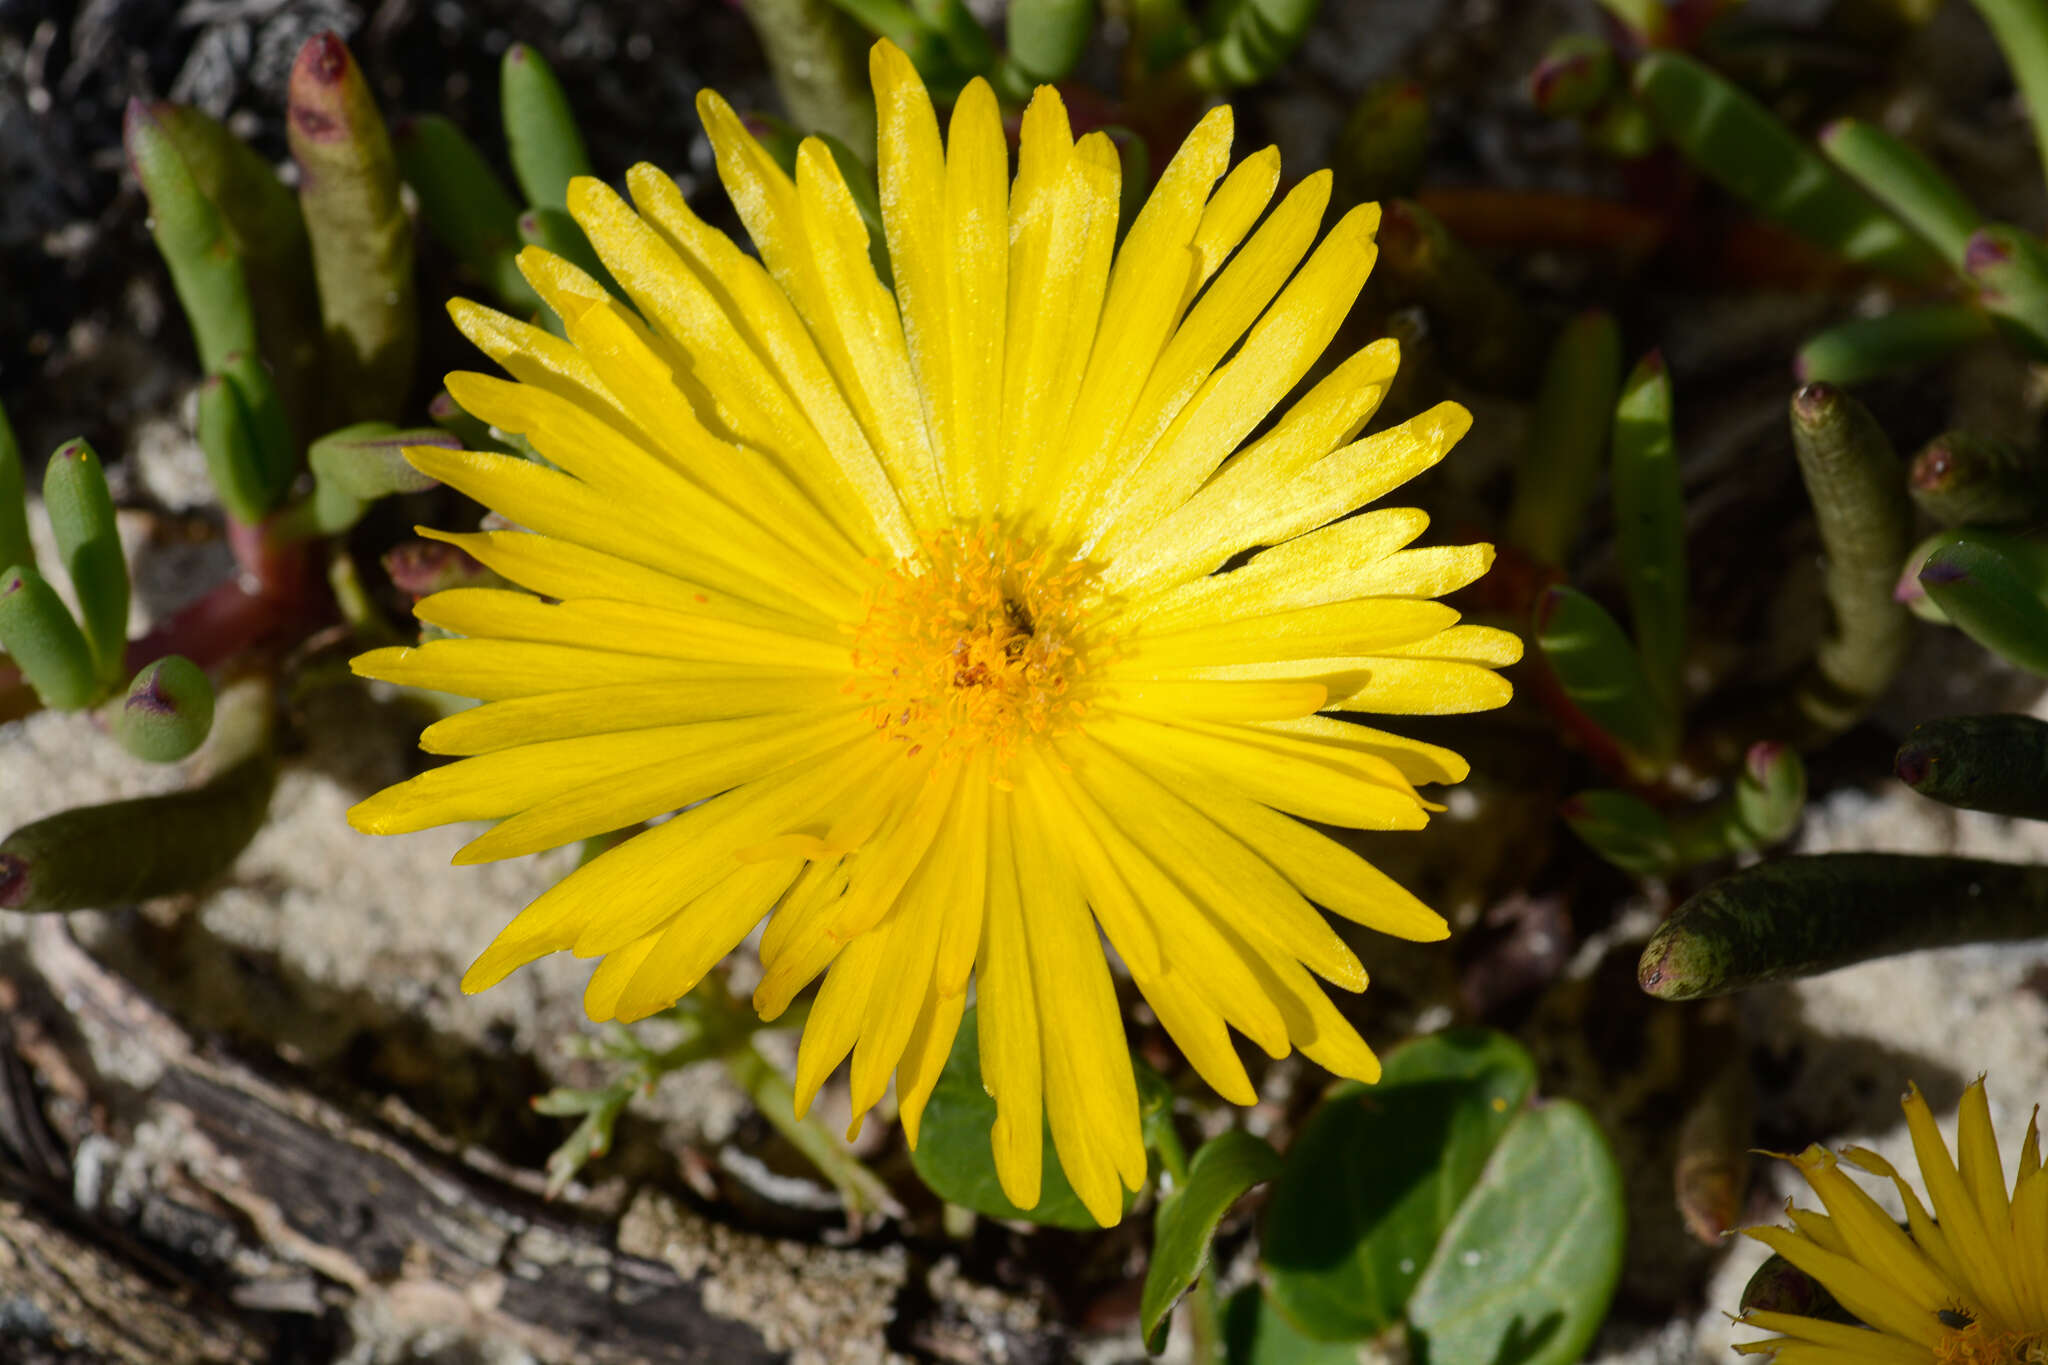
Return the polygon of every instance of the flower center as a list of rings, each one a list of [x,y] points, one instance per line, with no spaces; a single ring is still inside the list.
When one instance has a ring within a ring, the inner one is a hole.
[[[869,594],[865,617],[854,635],[852,691],[867,705],[869,718],[889,738],[907,742],[913,755],[930,748],[946,759],[987,752],[995,759],[997,780],[1019,741],[1062,734],[1078,726],[1088,701],[1090,652],[1101,653],[1086,627],[1087,607],[1101,600],[1094,572],[1085,562],[1028,547],[1002,531],[985,527],[941,533],[928,542],[928,563],[899,565]]]
[[[1969,1318],[1965,1313],[1953,1312],[1943,1317],[1943,1330],[1934,1352],[1937,1365],[2048,1365],[2048,1334],[2000,1332],[1974,1320],[1958,1322],[1950,1318]]]

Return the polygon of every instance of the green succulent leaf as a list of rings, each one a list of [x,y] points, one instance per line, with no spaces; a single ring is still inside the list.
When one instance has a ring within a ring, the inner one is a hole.
[[[1390,1055],[1378,1086],[1345,1083],[1333,1089],[1296,1138],[1272,1192],[1264,1223],[1262,1254],[1272,1301],[1301,1332],[1318,1340],[1357,1340],[1398,1322],[1443,1232],[1483,1170],[1495,1145],[1535,1088],[1535,1066],[1526,1052],[1507,1036],[1484,1030],[1456,1030],[1417,1039]]]
[[[1758,212],[1849,261],[1913,278],[1930,278],[1941,269],[1936,252],[1839,173],[1752,96],[1699,62],[1674,52],[1661,51],[1647,55],[1635,66],[1634,88],[1662,132],[1708,174]]]
[[[1681,672],[1686,639],[1687,591],[1683,499],[1672,427],[1672,387],[1661,354],[1653,352],[1640,361],[1623,386],[1613,419],[1611,474],[1616,539],[1635,634],[1647,677],[1667,713],[1677,715],[1682,698]]]
[[[1281,1160],[1268,1143],[1242,1130],[1229,1130],[1203,1146],[1191,1160],[1186,1183],[1162,1201],[1155,1222],[1154,1243],[1141,1298],[1140,1317],[1148,1351],[1156,1353],[1164,1348],[1172,1308],[1204,1271],[1215,1230],[1231,1206],[1252,1187],[1273,1178],[1281,1168]]]
[[[1592,721],[1635,754],[1650,758],[1667,758],[1676,744],[1676,722],[1651,685],[1641,657],[1613,616],[1591,597],[1567,586],[1555,586],[1539,600],[1535,625],[1538,643],[1569,700]]]
[[[1964,303],[1940,303],[1898,309],[1878,317],[1849,320],[1814,334],[1795,356],[1794,371],[1800,381],[1855,385],[1934,364],[1992,331],[1991,318],[1981,309]]]
[[[1503,1135],[1484,1171],[1450,1222],[1408,1304],[1410,1359],[1419,1365],[1512,1361],[1519,1365],[1571,1365],[1580,1360],[1605,1314],[1621,1268],[1626,1216],[1620,1173],[1602,1132],[1582,1107],[1566,1101],[1551,1101],[1520,1114]]]

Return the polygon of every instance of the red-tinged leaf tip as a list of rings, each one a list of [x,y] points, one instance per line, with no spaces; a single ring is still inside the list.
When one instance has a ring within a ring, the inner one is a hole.
[[[1933,491],[1942,487],[1957,468],[1957,461],[1954,453],[1945,442],[1938,440],[1932,443],[1916,456],[1909,469],[1909,481],[1912,487],[1924,491]]]
[[[1545,590],[1537,602],[1534,617],[1535,628],[1539,634],[1547,629],[1558,608],[1564,600],[1564,589],[1558,586],[1554,586]]]
[[[1970,577],[1967,569],[1932,558],[1920,570],[1918,577],[1921,584],[1927,587],[1948,586],[1967,581]]]
[[[1804,383],[1795,393],[1792,402],[1794,416],[1804,423],[1818,423],[1841,401],[1841,394],[1836,387],[1825,382]]]
[[[1575,796],[1564,799],[1558,807],[1560,817],[1568,822],[1582,820],[1588,815],[1587,806],[1581,798]]]
[[[531,60],[533,55],[530,47],[523,43],[515,43],[507,50],[506,59],[509,63],[522,64]]]
[[[1894,771],[1899,780],[1915,790],[1920,790],[1933,774],[1935,763],[1934,753],[1924,746],[1910,743],[1901,747],[1895,758]]]
[[[1819,142],[1825,147],[1838,141],[1854,126],[1855,120],[1844,118],[1832,121],[1822,128],[1818,136]]]
[[[23,589],[25,585],[25,577],[20,569],[9,571],[4,580],[0,580],[0,597],[10,596]]]
[[[436,394],[427,407],[431,419],[438,422],[453,417],[461,411],[450,395],[445,390]]]
[[[1745,765],[1751,777],[1759,783],[1767,781],[1771,770],[1780,763],[1786,752],[1786,745],[1777,741],[1762,741],[1751,745],[1745,756]]]
[[[1592,65],[1592,56],[1584,52],[1576,52],[1560,57],[1544,58],[1531,74],[1530,82],[1532,101],[1540,106],[1547,104],[1558,83],[1570,77],[1584,74]]]
[[[1668,964],[1668,947],[1652,956],[1648,954],[1638,963],[1638,985],[1645,993],[1661,998],[1672,989],[1666,985],[1666,968]]]
[[[342,38],[332,30],[325,30],[308,39],[297,57],[294,74],[302,73],[309,79],[328,85],[338,83],[345,76],[349,62],[348,50]]]
[[[1997,240],[1989,231],[1981,229],[1972,233],[1966,242],[1962,262],[1964,274],[1974,275],[1980,272],[2009,262],[2013,255],[2011,248]]]
[[[1916,570],[1910,566],[1903,572],[1894,589],[1893,600],[1902,604],[1910,605],[1923,599],[1926,595],[1924,587],[1919,581]]]
[[[162,688],[162,669],[158,667],[149,671],[147,683],[142,687],[130,692],[124,702],[124,709],[142,712],[152,715],[171,716],[178,714],[176,703]]]
[[[517,221],[517,229],[523,235],[531,236],[537,233],[540,220],[536,211],[528,210],[520,215]]]
[[[1646,378],[1660,377],[1667,372],[1667,363],[1660,347],[1655,347],[1645,354],[1638,365]]]
[[[0,908],[17,908],[27,900],[31,889],[30,864],[24,857],[12,854],[0,854]]]

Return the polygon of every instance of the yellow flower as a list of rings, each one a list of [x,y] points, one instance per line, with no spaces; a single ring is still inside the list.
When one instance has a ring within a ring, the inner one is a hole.
[[[1410,509],[1348,514],[1435,463],[1470,423],[1451,403],[1359,440],[1397,365],[1391,341],[1365,346],[1259,430],[1334,337],[1373,263],[1377,207],[1353,209],[1310,251],[1331,190],[1327,171],[1306,178],[1259,222],[1280,178],[1274,148],[1229,167],[1230,110],[1202,119],[1115,250],[1120,163],[1105,134],[1073,138],[1057,93],[1041,88],[1024,115],[1014,183],[998,104],[979,80],[959,98],[945,144],[927,93],[903,53],[883,42],[871,54],[881,123],[879,184],[894,291],[877,280],[862,219],[831,155],[812,140],[785,175],[716,94],[699,101],[723,180],[760,260],[699,220],[668,176],[645,164],[628,174],[634,208],[596,179],[575,181],[568,203],[632,308],[565,261],[530,248],[519,261],[568,339],[462,301],[454,319],[513,379],[452,374],[448,391],[477,418],[526,437],[554,468],[498,454],[409,449],[412,462],[525,530],[437,535],[529,591],[449,590],[421,601],[419,619],[457,637],[363,655],[360,674],[482,699],[424,733],[426,750],[465,757],[365,800],[350,817],[366,833],[497,819],[456,861],[513,857],[680,811],[578,869],[518,916],[463,977],[472,992],[557,949],[600,958],[585,1000],[592,1018],[641,1018],[671,1005],[767,917],[756,1006],[771,1018],[824,972],[799,1052],[799,1111],[849,1053],[855,1115],[879,1101],[893,1073],[910,1142],[974,983],[996,1161],[1010,1200],[1036,1204],[1045,1123],[1073,1187],[1105,1225],[1145,1175],[1134,1080],[1098,925],[1192,1065],[1226,1098],[1255,1100],[1226,1024],[1278,1057],[1294,1046],[1339,1075],[1376,1079],[1378,1061],[1309,974],[1355,991],[1367,983],[1358,959],[1311,904],[1401,938],[1442,939],[1444,921],[1346,847],[1294,818],[1358,829],[1418,829],[1432,809],[1414,785],[1461,780],[1468,765],[1448,750],[1319,714],[1328,710],[1446,714],[1501,706],[1520,643],[1431,599],[1483,574],[1491,547],[1409,548],[1428,520]]]
[[[1750,1311],[1743,1322],[1785,1335],[1736,1347],[1744,1354],[1765,1354],[1782,1365],[2048,1365],[2048,1173],[2042,1170],[2037,1122],[2029,1122],[2010,1196],[1981,1078],[1963,1094],[1958,1131],[1959,1167],[1916,1086],[1903,1100],[1914,1149],[1933,1212],[1888,1162],[1869,1150],[1850,1148],[1840,1157],[1861,1170],[1894,1181],[1908,1215],[1905,1230],[1840,1169],[1837,1157],[1815,1146],[1793,1159],[1827,1211],[1825,1215],[1787,1206],[1795,1230],[1772,1227],[1745,1230],[1824,1286],[1864,1327],[1775,1312]]]

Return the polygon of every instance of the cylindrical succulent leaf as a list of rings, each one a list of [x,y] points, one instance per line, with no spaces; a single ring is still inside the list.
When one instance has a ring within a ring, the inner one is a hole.
[[[1655,765],[1669,760],[1677,743],[1676,717],[1661,702],[1644,673],[1641,657],[1615,619],[1591,597],[1567,586],[1557,586],[1547,590],[1537,604],[1535,631],[1539,646],[1569,701],[1634,755]]]
[[[265,512],[274,509],[289,491],[299,469],[298,449],[283,402],[269,369],[254,354],[238,352],[225,357],[219,374],[234,390],[245,416],[260,482],[259,493]]]
[[[0,565],[34,565],[35,557],[27,526],[25,475],[18,444],[4,409],[0,407]]]
[[[1637,976],[1644,991],[1667,1000],[1693,999],[1826,972],[1862,961],[1916,949],[1976,942],[2025,940],[2048,933],[2048,868],[1973,859],[1894,854],[1840,853],[1786,858],[1737,872],[1692,897],[1659,926],[1641,956]]]
[[[0,909],[28,912],[52,912],[124,906],[143,899],[195,889],[225,873],[261,825],[275,780],[275,765],[267,748],[241,760],[204,785],[182,792],[68,810],[20,828],[0,843]]]
[[[1560,332],[1552,348],[1539,392],[1504,534],[1507,541],[1520,546],[1541,562],[1562,565],[1578,533],[1613,430],[1621,369],[1620,333],[1612,315],[1597,309],[1578,314]]]
[[[2048,517],[2048,465],[2037,455],[2007,440],[1952,430],[1934,438],[1915,457],[1908,469],[1911,494],[1919,509],[1946,526],[1990,526],[2030,524]]]
[[[2048,248],[2024,231],[2005,225],[1990,225],[1971,234],[1964,250],[1962,271],[1978,288],[1978,301],[2004,324],[2006,332],[2038,359],[2048,359]]]
[[[1773,737],[1807,747],[1847,727],[1859,718],[1896,674],[1908,644],[1911,622],[1893,595],[1897,571],[1910,546],[1912,515],[1902,468],[1890,442],[1869,412],[1846,393],[1827,384],[1802,386],[1789,404],[1795,456],[1813,508],[1826,559],[1824,583],[1833,621],[1809,668],[1787,700],[1785,713],[1772,721]]]
[[[1600,789],[1579,793],[1564,802],[1559,812],[1573,832],[1605,861],[1640,878],[1665,876],[1680,866],[1681,858],[1674,833],[1667,818],[1641,798],[1619,790]]]
[[[339,430],[315,440],[310,451],[315,481],[314,508],[320,534],[337,535],[358,521],[370,503],[392,495],[422,491],[435,486],[435,481],[412,467],[403,457],[404,448],[423,445],[455,450],[461,444],[455,437],[437,428],[401,430],[389,422],[367,422]]]
[[[1631,372],[1614,407],[1610,472],[1617,549],[1630,606],[1631,624],[1648,680],[1669,713],[1678,715],[1683,701],[1682,670],[1686,642],[1688,597],[1683,498],[1673,432],[1673,403],[1671,383],[1660,352],[1652,351]]]
[[[1979,643],[2015,665],[2048,676],[2048,548],[2027,539],[1983,528],[1973,528],[1955,533],[1955,539],[1935,549],[1922,564],[1918,580],[1952,622]]]
[[[112,718],[111,730],[124,749],[147,762],[175,763],[195,753],[211,730],[215,707],[215,692],[206,674],[188,659],[174,654],[152,663],[138,672]]]
[[[258,449],[250,415],[235,385],[223,376],[214,375],[203,381],[198,390],[197,434],[212,483],[230,517],[250,526],[262,520],[270,509],[268,473]]]
[[[1217,36],[1188,56],[1187,72],[1202,89],[1221,92],[1254,84],[1269,78],[1302,42],[1320,9],[1320,0],[1226,0],[1210,23]]]
[[[507,49],[501,64],[501,108],[511,161],[522,193],[530,205],[565,210],[568,182],[575,177],[593,174],[581,135],[560,82],[540,54],[526,43],[515,43]]]
[[[1815,334],[1799,350],[1794,361],[1794,374],[1802,382],[1821,382],[1839,385],[1855,385],[1939,362],[1969,343],[1991,334],[1992,322],[1982,309],[1964,303],[1940,303],[1898,309],[1880,316],[1841,323]]]
[[[2048,723],[2023,714],[1946,717],[1918,725],[1896,753],[1895,774],[1917,792],[1951,806],[2028,819],[2048,819]]]
[[[300,200],[310,238],[326,336],[326,362],[332,398],[330,417],[360,421],[397,410],[410,386],[417,349],[417,311],[410,222],[403,210],[397,168],[384,125],[359,67],[340,38],[329,31],[309,39],[294,62],[288,93],[288,134],[301,171]]]
[[[241,260],[220,212],[200,188],[176,145],[147,107],[138,100],[130,100],[124,122],[124,141],[128,160],[149,201],[151,230],[194,336],[202,369],[213,372],[230,351],[254,352],[258,344],[256,317]]]
[[[1059,82],[1070,74],[1084,52],[1096,20],[1096,0],[1013,0],[1005,13],[1006,55],[1031,84]]]
[[[149,108],[160,129],[175,145],[200,192],[212,202],[242,264],[264,362],[271,371],[295,435],[303,439],[320,417],[317,368],[323,345],[319,305],[307,232],[296,194],[281,181],[267,160],[216,120],[191,107],[162,103]]]
[[[519,272],[515,260],[520,245],[519,208],[480,151],[453,122],[436,114],[407,118],[393,128],[393,146],[402,175],[418,197],[423,217],[434,234],[515,314],[527,315],[541,307],[541,300]]]
[[[60,555],[79,607],[98,682],[112,687],[124,674],[130,582],[107,481],[95,450],[82,439],[60,445],[46,468],[42,493]]]
[[[850,14],[856,6],[825,0],[746,0],[742,6],[761,41],[778,94],[794,125],[806,131],[828,132],[862,151],[876,146],[876,115],[869,82],[867,42]],[[922,73],[931,70],[921,58],[920,25],[908,6],[896,5],[908,27],[894,27],[885,32],[911,55]]]
[[[1981,217],[1969,202],[1922,154],[1871,123],[1843,119],[1823,130],[1818,141],[1828,156],[1871,194],[1930,243],[1951,266],[1960,270],[1968,237],[1981,225]]]
[[[2038,153],[2048,167],[2048,9],[2035,0],[1974,0],[1975,6],[1992,31],[2009,64],[2034,128]]]
[[[1788,839],[1799,822],[1807,794],[1806,771],[1797,751],[1781,742],[1763,741],[1750,747],[1730,798],[1730,819],[1725,842],[1734,851],[1757,851]]]
[[[1538,110],[1553,117],[1577,117],[1591,113],[1608,97],[1614,87],[1617,67],[1611,47],[1599,38],[1588,34],[1566,34],[1553,41],[1529,77],[1529,98]]]
[[[75,710],[90,705],[100,693],[91,650],[84,633],[51,586],[32,566],[17,565],[0,575],[0,646],[46,706],[58,710]]]
[[[1747,92],[1688,56],[1666,51],[1648,54],[1635,66],[1634,88],[1662,132],[1704,171],[1760,213],[1849,261],[1909,277],[1930,278],[1941,269],[1938,255],[1832,167]]]
[[[1420,82],[1407,79],[1389,79],[1376,84],[1359,97],[1340,131],[1333,163],[1333,202],[1341,206],[1413,195],[1421,179],[1429,134],[1430,119],[1427,92]]]

